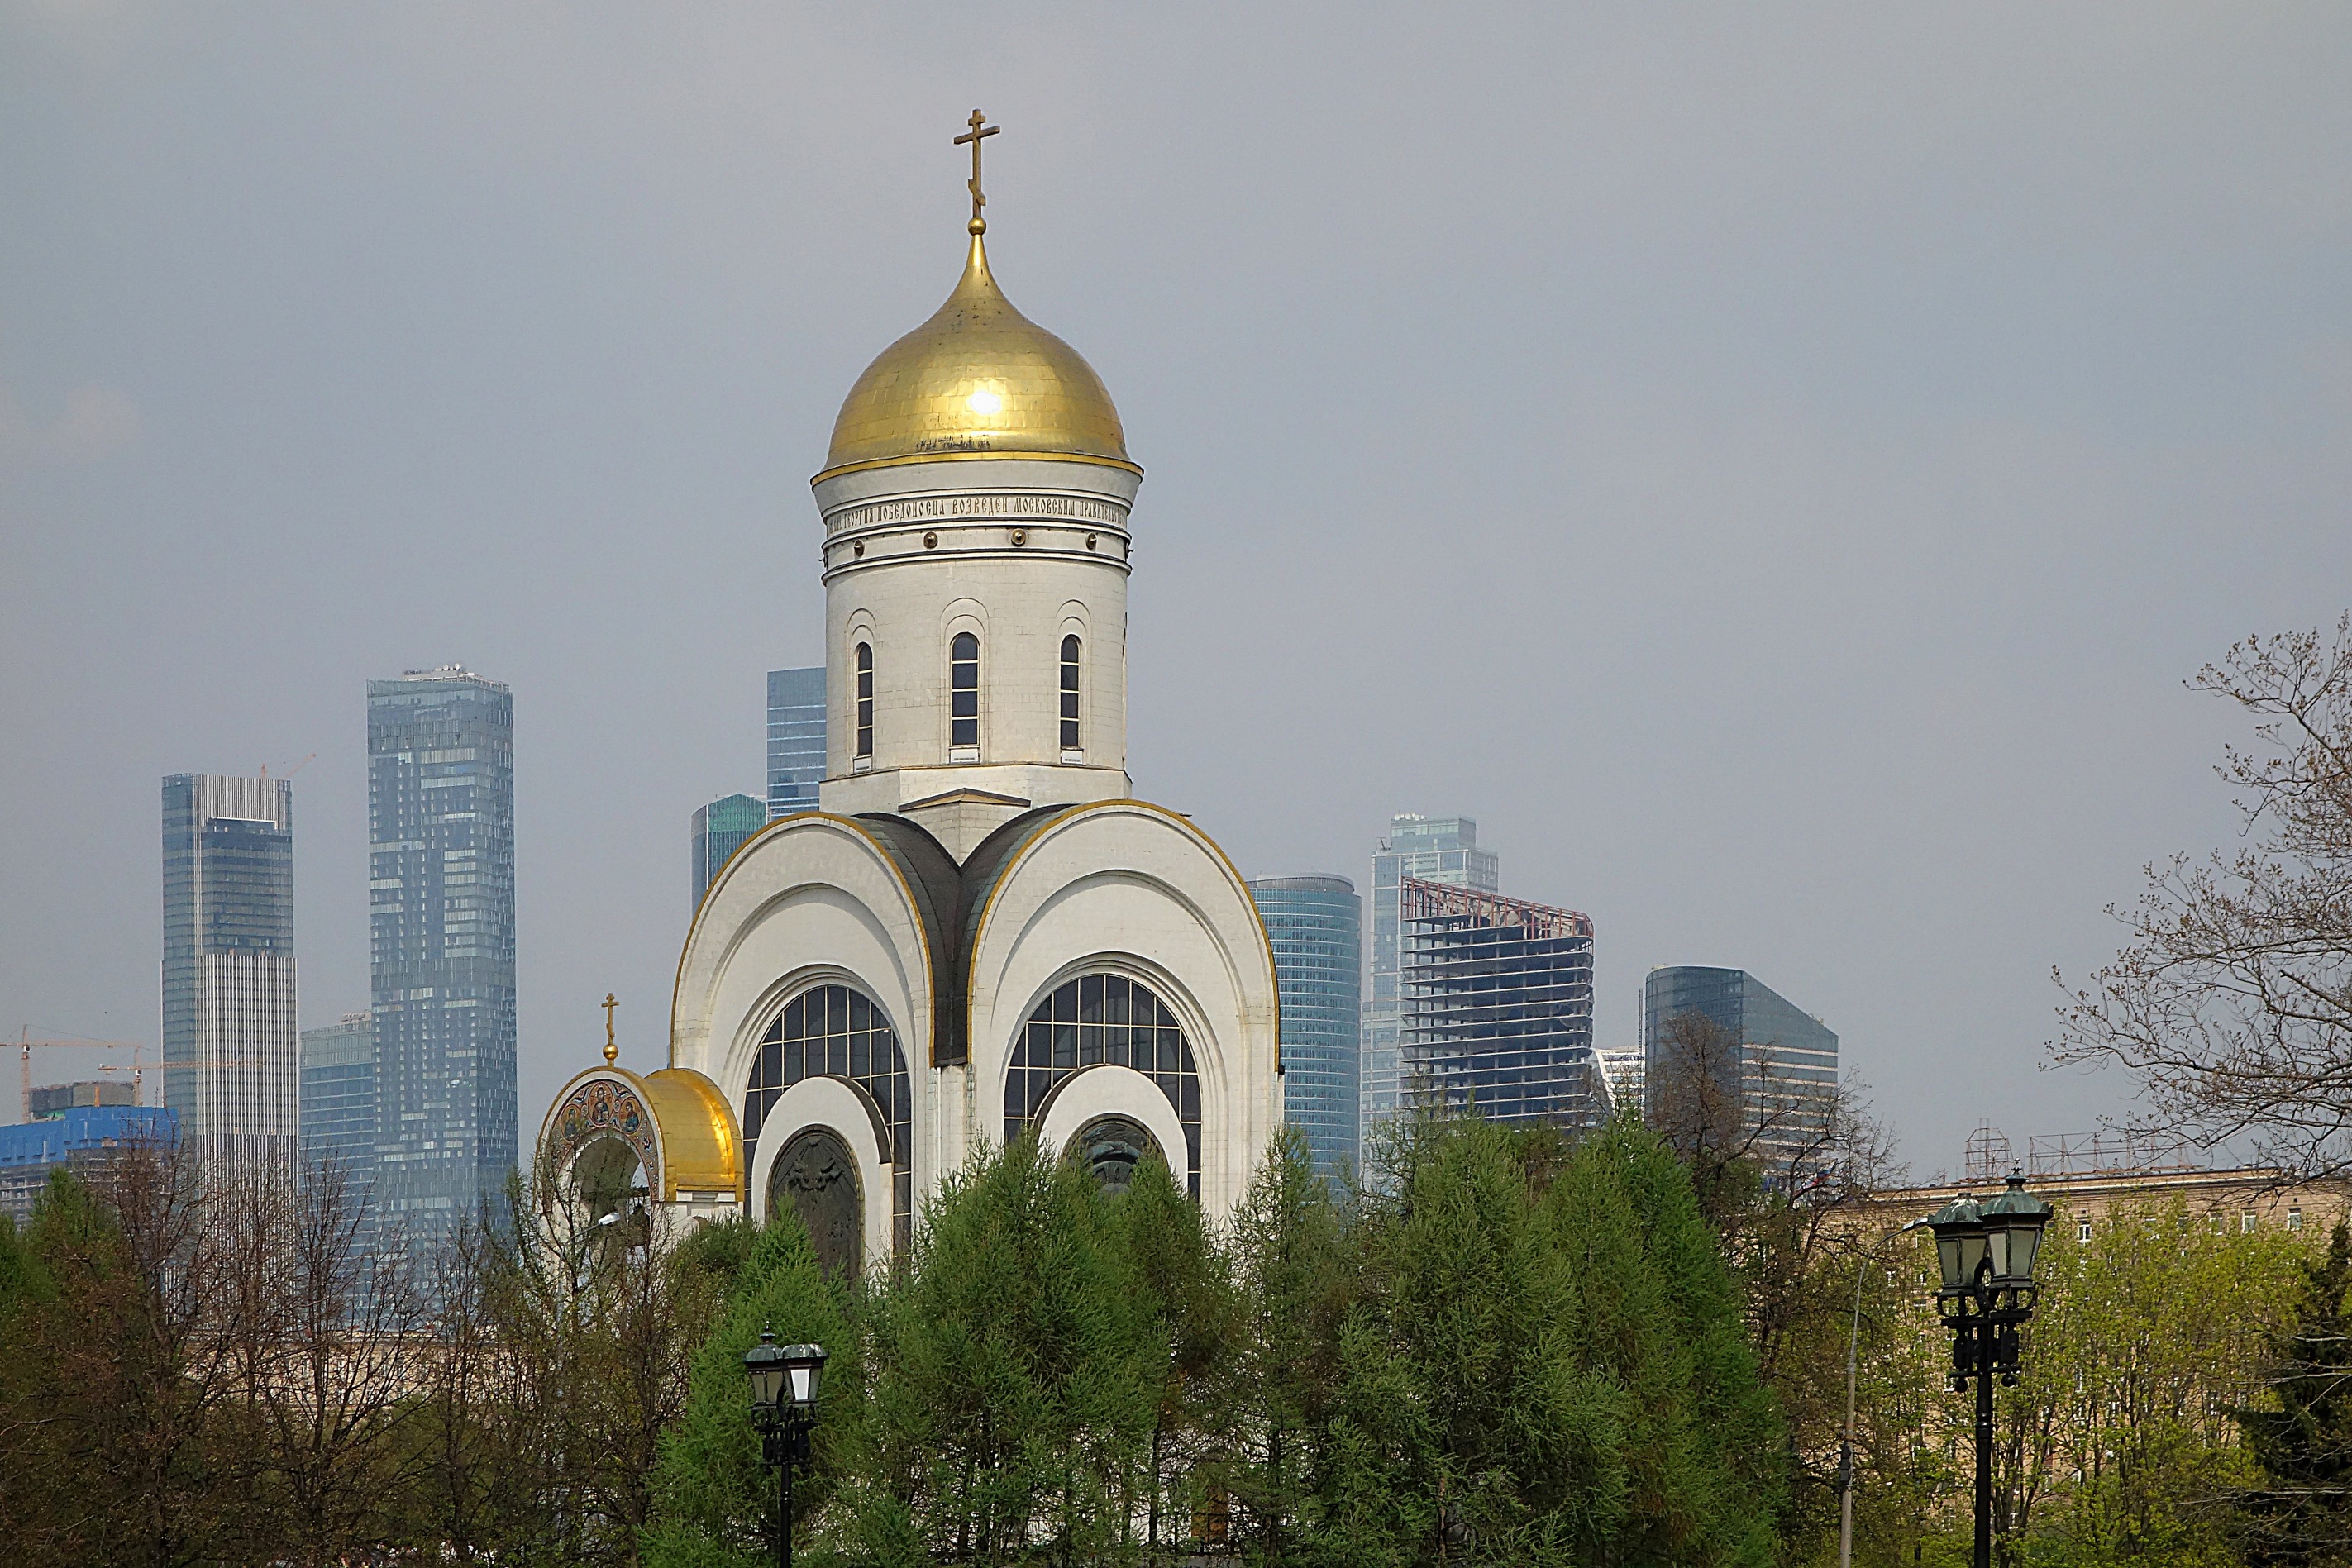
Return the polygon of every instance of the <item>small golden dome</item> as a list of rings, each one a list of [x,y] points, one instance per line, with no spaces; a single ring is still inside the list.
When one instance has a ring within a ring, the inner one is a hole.
[[[1129,466],[1120,421],[1107,389],[1090,365],[1070,345],[1023,317],[1001,293],[989,269],[982,237],[975,232],[963,274],[949,298],[929,320],[891,345],[869,365],[851,390],[837,417],[823,478],[849,467],[962,455],[1053,455],[1100,459]]]

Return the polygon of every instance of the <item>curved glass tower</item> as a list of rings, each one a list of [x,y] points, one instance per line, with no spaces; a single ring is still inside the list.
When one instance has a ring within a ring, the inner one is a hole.
[[[1303,1130],[1319,1172],[1335,1177],[1353,1171],[1358,1164],[1360,1093],[1361,901],[1349,879],[1329,875],[1261,878],[1248,883],[1273,946],[1278,989],[1285,1119]]]

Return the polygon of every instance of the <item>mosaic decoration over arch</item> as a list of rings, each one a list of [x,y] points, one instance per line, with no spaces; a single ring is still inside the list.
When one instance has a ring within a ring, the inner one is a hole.
[[[891,1167],[894,1237],[902,1251],[911,1235],[911,1085],[904,1054],[882,1008],[848,986],[834,984],[815,987],[787,1000],[763,1034],[746,1090],[742,1122],[745,1173],[755,1171],[758,1142],[764,1122],[785,1090],[806,1078],[833,1077],[863,1088],[880,1110],[888,1130],[883,1152]]]
[[[659,1166],[655,1118],[634,1090],[625,1083],[609,1078],[594,1078],[580,1085],[564,1100],[554,1119],[561,1143],[556,1154],[557,1168],[569,1168],[587,1142],[599,1137],[617,1136],[631,1145],[646,1174],[649,1185],[658,1186]]]
[[[1093,975],[1068,981],[1038,1004],[1015,1043],[1004,1089],[1003,1135],[1008,1143],[1034,1124],[1055,1088],[1083,1068],[1106,1064],[1128,1067],[1152,1079],[1175,1110],[1186,1140],[1188,1193],[1197,1202],[1201,1189],[1201,1094],[1194,1056],[1174,1012],[1143,984],[1118,975]]]

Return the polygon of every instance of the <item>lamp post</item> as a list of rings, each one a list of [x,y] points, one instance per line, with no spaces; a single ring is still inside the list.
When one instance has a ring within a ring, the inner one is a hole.
[[[1941,1281],[1937,1299],[1944,1322],[1953,1333],[1953,1388],[1966,1391],[1973,1379],[1976,1396],[1975,1568],[1991,1568],[1991,1470],[1994,1378],[2013,1385],[2020,1366],[2019,1326],[2032,1316],[2037,1293],[2032,1272],[2042,1234],[2053,1211],[2049,1205],[2027,1192],[2021,1172],[2012,1171],[2001,1194],[1981,1205],[1964,1193],[1926,1221],[1935,1235]]]
[[[791,1568],[793,1517],[792,1479],[794,1467],[810,1457],[809,1434],[827,1353],[815,1344],[777,1345],[772,1331],[763,1329],[760,1342],[743,1357],[754,1421],[761,1434],[763,1462],[778,1470],[780,1512],[777,1553],[779,1568]]]

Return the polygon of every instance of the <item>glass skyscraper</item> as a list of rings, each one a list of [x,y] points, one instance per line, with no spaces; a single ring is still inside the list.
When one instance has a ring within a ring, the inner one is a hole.
[[[769,821],[769,812],[757,799],[740,793],[722,798],[695,810],[691,824],[692,908],[698,909],[712,878],[737,849]]]
[[[370,1015],[364,1011],[344,1015],[336,1025],[302,1031],[300,1038],[300,1135],[306,1167],[329,1159],[343,1168],[354,1184],[364,1188],[373,1175],[377,1137],[377,1079]]]
[[[769,671],[767,736],[767,815],[772,818],[818,807],[818,786],[825,772],[825,669],[818,667]]]
[[[1593,1049],[1593,925],[1588,915],[1407,876],[1400,889],[1402,1093],[1408,1104],[1502,1122],[1585,1128],[1606,1117],[1609,1098]]]
[[[512,712],[509,688],[452,665],[367,684],[370,776],[372,1020],[377,1087],[374,1195],[377,1218],[428,1240],[498,1197],[517,1157],[514,824]]]
[[[246,1165],[278,1164],[290,1171],[295,1158],[299,1108],[291,788],[289,780],[185,774],[166,777],[162,783],[163,904],[162,1104],[174,1113],[182,1134],[206,1157]]]
[[[1365,1131],[1401,1107],[1401,883],[1406,878],[1492,893],[1498,889],[1498,856],[1475,845],[1475,821],[1461,817],[1431,819],[1402,813],[1392,819],[1389,834],[1381,841],[1372,861],[1370,936],[1362,1026],[1362,1124]]]
[[[1261,878],[1248,884],[1271,942],[1278,985],[1284,1118],[1302,1130],[1319,1172],[1335,1177],[1351,1174],[1358,1165],[1360,1111],[1361,970],[1361,900],[1348,878],[1326,875]]]
[[[1737,1095],[1745,1134],[1755,1139],[1759,1155],[1781,1165],[1822,1152],[1833,1110],[1839,1074],[1838,1038],[1832,1030],[1742,969],[1673,965],[1652,970],[1644,981],[1642,1030],[1645,1090],[1652,1113],[1692,1074],[1689,1062],[1675,1060],[1682,1050],[1669,1026],[1682,1015],[1700,1015],[1718,1027],[1729,1052],[1702,1069],[1725,1095]]]

